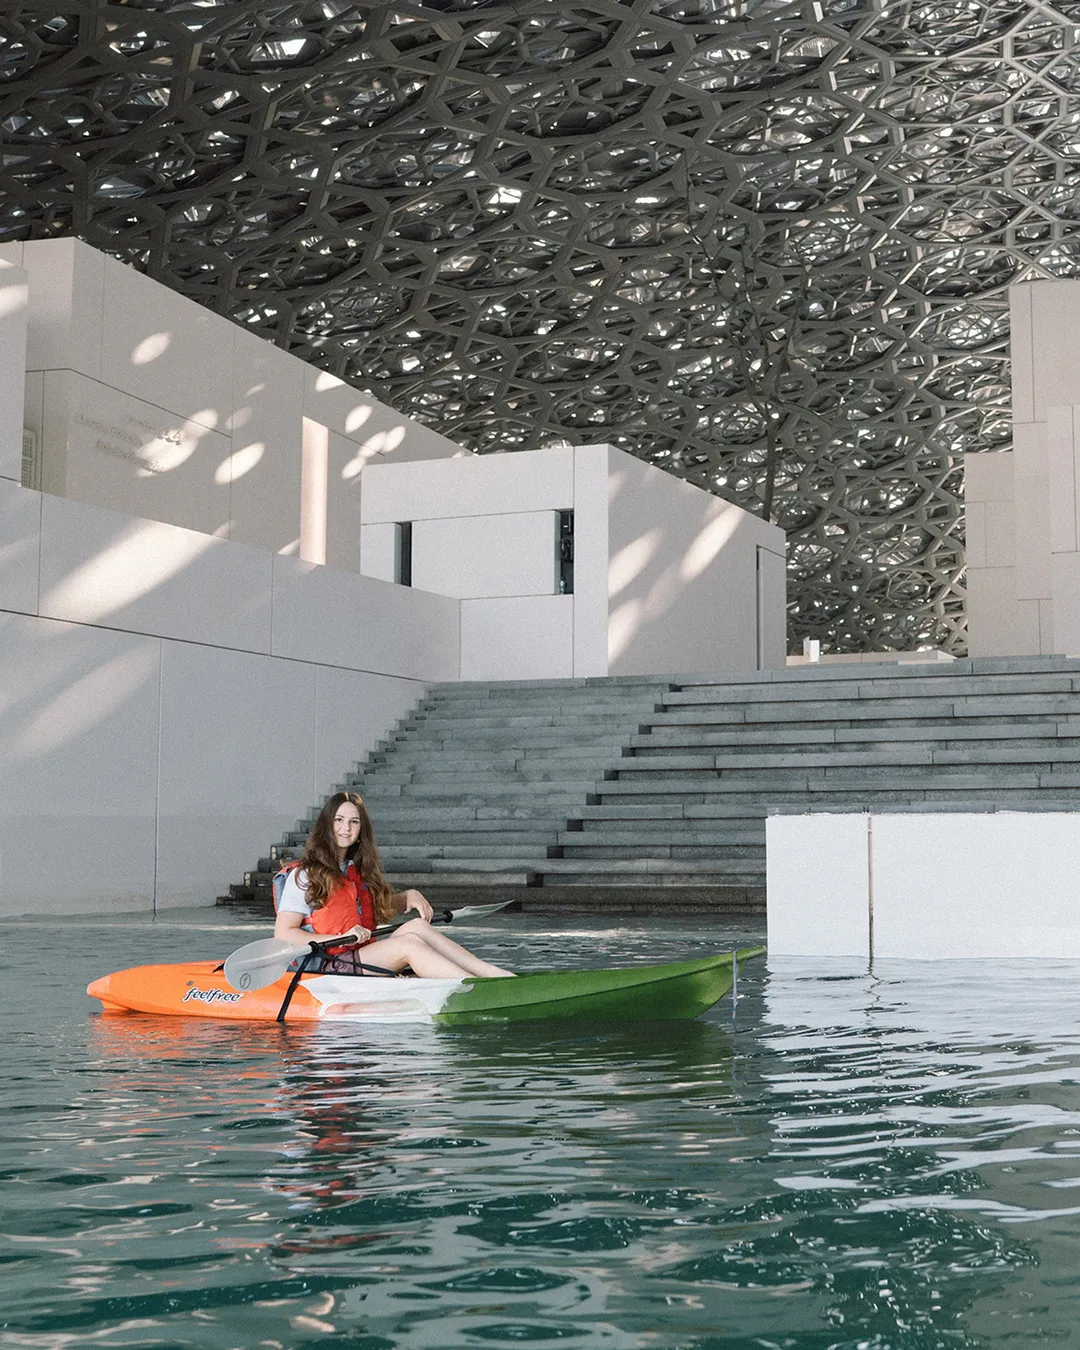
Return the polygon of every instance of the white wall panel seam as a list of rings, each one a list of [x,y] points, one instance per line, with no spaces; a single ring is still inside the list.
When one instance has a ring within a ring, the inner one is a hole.
[[[156,751],[153,885],[151,912],[156,916],[158,905],[158,872],[161,843],[161,826],[162,804],[161,798],[162,776],[163,700],[164,638],[158,640],[158,706]]]
[[[42,568],[44,540],[43,520],[44,508],[44,493],[37,493],[38,501],[38,534],[36,574],[37,578],[34,616],[40,616],[41,606],[42,574]]]

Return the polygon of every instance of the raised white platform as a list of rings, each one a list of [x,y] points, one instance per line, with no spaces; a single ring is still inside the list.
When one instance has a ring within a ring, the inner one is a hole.
[[[773,955],[923,958],[1080,957],[1080,812],[937,813],[776,815],[767,820],[767,890],[769,951]]]

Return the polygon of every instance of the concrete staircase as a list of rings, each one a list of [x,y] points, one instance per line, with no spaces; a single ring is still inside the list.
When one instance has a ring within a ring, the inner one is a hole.
[[[458,904],[481,888],[488,897],[512,895],[537,884],[538,870],[558,848],[557,837],[590,799],[595,784],[656,709],[660,696],[672,687],[670,679],[658,677],[438,685],[341,786],[361,792],[371,812],[385,870],[395,888],[417,885],[434,900]],[[315,815],[315,809],[231,893],[231,901],[268,903],[272,871],[302,845]]]
[[[810,666],[738,676],[439,686],[351,779],[371,808],[385,864],[396,885],[416,884],[436,898],[494,888],[527,888],[529,907],[707,908],[750,913],[763,907],[765,818],[776,810],[1080,810],[1080,660],[1046,657],[930,664]],[[301,843],[309,823],[302,822],[285,847]]]

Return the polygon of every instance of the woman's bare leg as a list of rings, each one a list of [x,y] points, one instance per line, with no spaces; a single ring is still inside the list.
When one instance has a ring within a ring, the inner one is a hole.
[[[457,943],[434,930],[421,918],[404,923],[389,936],[368,947],[376,964],[384,964],[399,970],[408,964],[418,976],[428,978],[450,978],[466,975],[489,977],[510,977],[513,973],[479,958]]]

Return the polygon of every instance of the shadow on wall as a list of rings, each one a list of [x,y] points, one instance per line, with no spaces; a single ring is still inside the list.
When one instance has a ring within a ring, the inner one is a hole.
[[[40,474],[26,481],[55,494],[286,554],[359,572],[359,481],[365,464],[387,457],[408,459],[430,453],[430,445],[410,442],[408,420],[327,373],[316,373],[275,349],[233,354],[232,341],[208,353],[196,346],[193,333],[164,327],[138,333],[106,381],[68,369],[33,373],[28,384],[27,423],[44,447]]]
[[[156,600],[219,541],[151,522],[129,521],[119,528],[114,524],[87,549],[78,516],[98,523],[103,512],[11,486],[0,557],[0,731],[0,913],[153,910],[155,903],[160,795],[162,638],[105,626],[120,614]],[[47,506],[54,509],[53,532],[62,557],[41,567],[42,517]]]
[[[609,477],[609,657],[611,674],[649,673],[670,668],[669,649],[686,654],[679,662],[679,673],[733,668],[754,669],[757,663],[756,545],[761,523],[730,504],[692,488],[657,470],[639,476],[638,471],[615,470]]]

